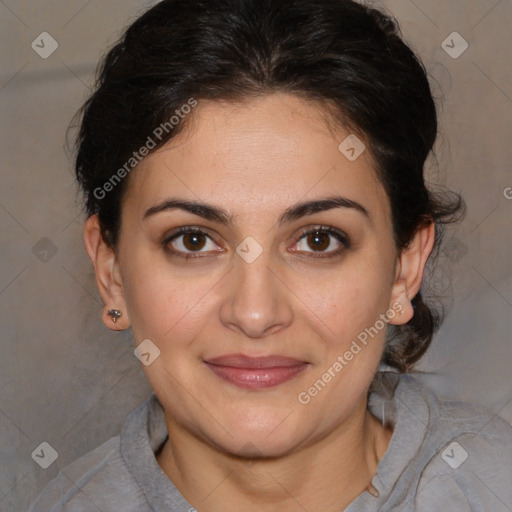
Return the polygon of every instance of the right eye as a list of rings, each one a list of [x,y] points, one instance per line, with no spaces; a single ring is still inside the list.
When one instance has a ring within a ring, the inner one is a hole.
[[[198,228],[190,227],[183,227],[168,235],[163,242],[164,249],[173,255],[188,259],[198,257],[202,257],[201,254],[214,251],[217,252],[223,250],[216,245],[208,234],[204,231]],[[210,249],[201,250],[208,246],[208,242],[210,242]]]

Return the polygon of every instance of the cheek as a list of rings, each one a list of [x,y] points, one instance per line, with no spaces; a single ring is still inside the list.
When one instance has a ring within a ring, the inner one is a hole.
[[[151,339],[163,349],[169,346],[169,342],[185,344],[193,337],[205,322],[205,318],[211,315],[215,296],[214,284],[218,279],[212,281],[212,275],[194,276],[189,272],[184,276],[177,272],[170,272],[170,266],[153,257],[153,265],[143,264],[141,260],[152,261],[148,258],[133,258],[126,270],[125,289],[125,295],[132,325],[132,330],[137,341],[147,338]]]
[[[304,273],[298,281],[291,287],[303,305],[302,309],[310,319],[322,325],[328,338],[334,339],[334,343],[345,343],[355,337],[360,332],[375,323],[379,316],[387,311],[391,294],[390,278],[389,269],[381,262],[360,256],[350,259],[329,271]]]

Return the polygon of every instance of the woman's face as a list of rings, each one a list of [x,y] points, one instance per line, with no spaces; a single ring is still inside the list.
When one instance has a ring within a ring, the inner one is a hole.
[[[399,317],[392,296],[397,265],[388,198],[376,176],[367,149],[354,161],[350,150],[344,154],[338,147],[350,133],[330,131],[318,107],[288,94],[273,94],[240,104],[202,103],[193,111],[193,123],[171,142],[142,161],[132,176],[123,204],[118,263],[125,304],[137,345],[148,338],[161,354],[143,369],[171,421],[207,442],[232,453],[281,455],[307,445],[346,425],[364,401],[365,394],[379,364],[384,344],[383,316]],[[217,357],[239,355],[255,358],[280,355],[296,361],[260,360],[258,370],[244,360]],[[206,205],[195,213],[179,208],[159,208],[168,201],[187,201]],[[301,204],[342,197],[341,206],[299,208]],[[229,220],[203,216],[211,208],[222,211]],[[172,235],[186,227],[205,232]],[[304,234],[321,227],[319,234]]]

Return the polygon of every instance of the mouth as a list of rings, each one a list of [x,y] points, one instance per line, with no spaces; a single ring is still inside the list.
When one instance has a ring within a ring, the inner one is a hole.
[[[262,357],[250,357],[239,354],[229,354],[204,361],[207,367],[216,375],[223,380],[241,388],[250,389],[261,389],[273,387],[284,383],[296,377],[308,367],[309,363],[288,357],[273,355]]]

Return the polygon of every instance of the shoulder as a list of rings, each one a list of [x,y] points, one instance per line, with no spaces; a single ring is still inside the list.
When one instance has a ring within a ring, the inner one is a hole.
[[[512,426],[499,416],[478,405],[466,402],[441,400],[433,395],[434,407],[437,411],[430,426],[425,446],[428,453],[428,461],[421,475],[416,496],[417,507],[418,511],[455,509],[460,512],[468,511],[508,511],[512,503]]]
[[[386,496],[384,510],[426,512],[437,510],[456,510],[462,512],[510,511],[512,502],[512,426],[499,416],[478,405],[466,402],[442,400],[416,376],[384,372],[376,382],[377,387],[372,397],[372,410],[379,418],[392,424],[395,430],[388,449],[379,465],[380,469],[376,483],[380,484]]]
[[[125,511],[144,511],[142,498],[139,494],[138,487],[123,460],[120,449],[120,436],[115,436],[59,471],[58,475],[48,483],[30,507],[28,512],[79,512],[99,509],[104,512]]]

